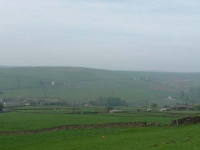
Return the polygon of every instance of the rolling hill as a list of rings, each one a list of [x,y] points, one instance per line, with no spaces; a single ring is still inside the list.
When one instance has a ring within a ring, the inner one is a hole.
[[[181,73],[159,72],[148,72],[126,71],[115,71],[95,69],[88,68],[70,67],[12,67],[10,68],[0,68],[0,97],[3,98],[9,97],[18,99],[23,98],[52,99],[56,99],[65,100],[69,102],[87,102],[95,99],[100,96],[106,97],[111,96],[119,97],[125,100],[130,103],[134,104],[136,103],[140,104],[147,100],[152,102],[163,103],[175,103],[179,101],[167,101],[167,96],[178,97],[178,96],[180,90],[187,90],[189,87],[198,86],[200,85],[200,73]]]

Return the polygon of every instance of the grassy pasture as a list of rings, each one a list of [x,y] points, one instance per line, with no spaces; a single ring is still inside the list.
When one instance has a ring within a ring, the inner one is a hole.
[[[168,112],[157,112],[159,111],[151,112],[136,112],[136,110],[123,108],[124,113],[113,113],[113,114],[105,112],[105,108],[101,107],[77,107],[76,110],[77,114],[73,114],[73,107],[62,107],[56,106],[58,107],[46,106],[24,106],[26,107],[21,107],[13,109],[13,111],[8,113],[1,113],[0,116],[1,123],[0,126],[0,131],[16,131],[31,130],[47,128],[58,126],[78,124],[96,124],[114,122],[130,122],[147,121],[147,123],[157,122],[161,123],[165,125],[169,124],[170,120],[198,114],[194,111],[190,112],[189,111],[175,112],[170,111]],[[98,113],[92,113],[96,111]]]
[[[126,113],[105,113],[103,108],[87,107],[81,107],[76,109],[84,113],[82,114],[68,114],[72,109],[68,107],[34,106],[18,107],[10,113],[0,113],[0,131],[20,131],[42,129],[58,126],[78,124],[96,124],[116,122],[131,122],[146,121],[150,123],[157,121],[163,124],[159,127],[128,128],[112,128],[92,129],[70,130],[64,130],[35,134],[13,135],[0,135],[0,149],[7,150],[14,149],[27,150],[40,149],[38,150],[51,149],[74,150],[82,149],[86,150],[95,149],[105,150],[106,149],[132,149],[136,150],[149,149],[157,149],[155,150],[164,149],[199,149],[200,147],[199,141],[200,135],[199,133],[200,129],[200,125],[193,125],[170,127],[168,125],[170,121],[175,119],[198,114],[198,112],[190,111],[149,112],[136,112],[135,110],[123,108]],[[83,112],[90,112],[98,111],[100,113],[88,114]]]
[[[151,127],[143,128],[121,129],[113,129],[83,130],[70,130],[58,131],[47,133],[38,134],[30,135],[0,135],[0,149],[8,150],[12,149],[29,150],[39,149],[44,150],[44,149],[51,150],[57,149],[68,150],[77,150],[81,149],[88,150],[97,149],[102,150],[109,149],[113,150],[117,149],[128,150],[126,149],[140,150],[144,149],[157,150],[166,150],[170,149],[174,150],[181,149],[185,150],[192,149],[200,149],[200,141],[199,143],[200,135],[199,133],[200,127],[199,125],[189,125],[187,126],[181,126],[172,128],[164,127]],[[104,136],[104,138],[101,137]]]
[[[166,118],[150,116],[148,117],[144,116],[126,115],[113,115],[97,114],[93,115],[87,114],[63,114],[59,113],[55,114],[52,113],[48,114],[42,114],[34,113],[20,112],[22,113],[17,112],[13,112],[8,114],[4,114],[0,116],[1,122],[0,127],[0,131],[8,131],[31,130],[47,128],[58,126],[68,125],[77,124],[98,124],[102,123],[119,122],[129,122],[146,121],[149,123],[157,121],[163,123],[163,124],[167,124],[174,118],[170,118],[164,117]]]

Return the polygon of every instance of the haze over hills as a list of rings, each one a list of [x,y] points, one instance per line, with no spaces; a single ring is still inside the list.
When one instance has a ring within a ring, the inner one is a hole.
[[[11,68],[13,66],[6,66],[0,65],[0,68]]]
[[[113,71],[87,68],[71,67],[1,67],[0,70],[0,97],[5,98],[14,98],[18,99],[23,98],[52,99],[56,99],[65,100],[69,102],[88,102],[95,99],[100,96],[105,97],[113,96],[118,97],[132,104],[137,103],[144,103],[146,100],[159,103],[175,103],[179,101],[170,101],[166,98],[170,96],[176,98],[177,100],[180,90],[187,90],[191,87],[197,87],[200,83],[200,73],[181,73],[159,72],[148,72],[126,71]]]

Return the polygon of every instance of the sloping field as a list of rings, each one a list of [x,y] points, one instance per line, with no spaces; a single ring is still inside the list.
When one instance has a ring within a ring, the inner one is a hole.
[[[64,107],[61,109],[54,109],[50,110],[50,107],[42,108],[41,109],[34,107],[25,107],[16,109],[9,113],[0,113],[1,122],[0,127],[0,149],[6,150],[15,149],[22,149],[26,150],[37,149],[58,149],[74,150],[82,149],[86,150],[95,149],[112,149],[110,150],[119,149],[124,149],[122,150],[131,149],[137,150],[146,149],[155,149],[159,150],[162,149],[166,150],[171,149],[199,149],[200,147],[199,141],[200,135],[198,134],[200,129],[199,124],[174,126],[169,126],[170,121],[190,115],[197,115],[198,112],[191,111],[177,112],[152,112],[147,114],[144,112],[129,111],[128,113],[116,114],[103,113],[95,114],[64,114],[65,110]],[[158,122],[162,124],[159,126],[153,126],[147,127],[141,126],[135,127],[125,126],[123,125],[132,122],[145,122],[149,123]],[[92,124],[100,125],[101,126],[106,124],[112,126],[104,126],[101,128],[87,128]],[[77,127],[77,125],[83,128],[73,128],[69,129],[65,127]],[[115,126],[118,124],[122,124],[122,126]]]
[[[42,99],[46,98],[53,99],[57,98],[73,102],[87,102],[95,99],[100,96],[114,96],[119,97],[129,102],[142,101],[148,100],[159,101],[169,96],[177,96],[181,88],[182,89],[186,89],[190,86],[197,85],[200,81],[200,74],[196,73],[185,74],[183,73],[175,73],[153,72],[144,72],[122,71],[113,71],[94,69],[85,68],[63,67],[20,67],[16,68],[0,68],[0,89],[1,93],[0,97],[6,97],[19,98],[28,97]]]

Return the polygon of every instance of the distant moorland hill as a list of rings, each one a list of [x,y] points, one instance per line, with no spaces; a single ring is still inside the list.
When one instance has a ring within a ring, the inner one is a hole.
[[[144,103],[144,101],[154,101],[159,103],[168,100],[170,104],[174,99],[178,99],[179,94],[181,89],[187,91],[191,87],[196,87],[200,85],[200,73],[182,73],[160,72],[149,72],[127,71],[114,71],[95,69],[86,68],[70,67],[17,67],[7,68],[2,67],[4,68],[0,68],[0,98],[14,98],[18,99],[26,97],[32,98],[45,99],[53,99],[57,98],[63,100],[71,102],[89,102],[90,100],[94,100],[100,96],[105,97],[113,96],[114,97],[119,97],[124,100],[130,103]],[[172,99],[167,98],[170,96]]]

